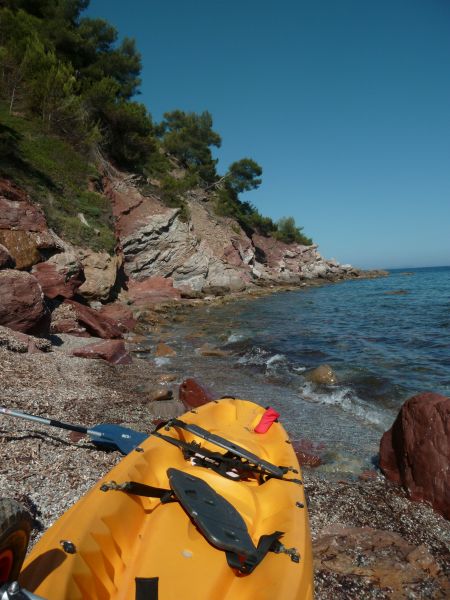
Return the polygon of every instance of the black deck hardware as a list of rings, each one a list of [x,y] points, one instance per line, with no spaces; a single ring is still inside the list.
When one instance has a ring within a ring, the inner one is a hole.
[[[234,455],[246,460],[262,469],[269,474],[278,478],[282,478],[291,469],[288,467],[283,467],[277,466],[261,458],[231,441],[210,432],[195,424],[187,423],[179,419],[172,419],[166,424],[166,429],[173,427],[183,429],[209,442],[226,450]]]
[[[232,480],[240,480],[258,476],[260,483],[264,483],[266,479],[273,477],[296,484],[303,485],[300,479],[292,479],[274,475],[263,467],[247,460],[239,457],[234,453],[229,451],[224,454],[207,449],[203,447],[195,441],[187,442],[175,437],[168,436],[156,431],[151,434],[181,449],[186,460],[191,460],[194,465],[211,469],[223,476]],[[289,471],[298,472],[293,469],[285,468]]]
[[[132,481],[127,481],[119,484],[114,481],[110,481],[102,484],[100,488],[101,492],[114,491],[122,491],[130,494],[144,497],[159,498],[163,504],[166,503],[175,501],[172,490],[170,489],[159,488],[138,482]]]
[[[262,535],[256,548],[251,538],[244,520],[236,508],[203,480],[186,472],[170,467],[167,472],[171,489],[163,489],[132,481],[118,483],[114,481],[106,482],[100,486],[101,491],[118,491],[140,496],[160,498],[162,504],[178,501],[208,542],[217,548],[225,552],[228,565],[243,574],[250,574],[261,562],[269,551],[279,554],[283,553],[288,555],[293,562],[299,563],[300,557],[295,548],[285,548],[279,540],[283,536],[283,532],[277,531],[267,535]]]
[[[243,574],[250,574],[261,562],[270,550],[279,552],[282,545],[278,542],[284,532],[276,531],[271,534],[261,536],[257,548],[253,543],[244,520],[234,506],[218,493],[202,479],[170,467],[167,472],[171,488],[181,505],[204,536],[213,546],[225,552],[228,564]]]
[[[158,585],[159,579],[158,577],[144,578],[139,578],[135,578],[136,590],[135,600],[158,600]]]

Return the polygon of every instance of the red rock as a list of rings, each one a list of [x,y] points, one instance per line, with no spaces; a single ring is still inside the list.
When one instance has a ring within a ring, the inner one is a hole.
[[[7,248],[1,244],[0,245],[0,268],[14,268],[14,261],[11,256]]]
[[[115,302],[115,303],[103,305],[99,312],[103,316],[105,316],[116,321],[118,325],[124,333],[133,330],[137,323],[133,316],[133,312],[123,304],[119,302]]]
[[[378,475],[378,473],[374,470],[369,469],[364,471],[359,474],[358,479],[361,481],[371,481],[377,479]]]
[[[0,178],[0,244],[6,247],[13,260],[17,269],[28,269],[43,259],[40,250],[49,250],[58,251],[62,249],[60,240],[48,229],[45,217],[41,209],[30,201],[27,194],[9,181]]]
[[[53,299],[59,296],[65,298],[73,298],[77,291],[84,281],[84,277],[82,264],[72,253],[64,252],[51,257],[48,261],[34,265],[32,272],[39,282],[43,290],[44,294],[47,298]]]
[[[23,231],[42,232],[47,230],[47,226],[44,214],[38,207],[30,202],[26,193],[11,182],[3,179],[0,182],[0,229],[18,229]]]
[[[322,454],[324,449],[324,444],[318,444],[306,439],[299,440],[293,440],[292,445],[300,465],[302,466],[317,467],[323,464]]]
[[[215,397],[208,389],[193,378],[188,378],[182,382],[179,388],[179,399],[187,410],[201,406],[215,399]]]
[[[6,347],[8,350],[23,353],[33,353],[48,352],[52,350],[52,345],[49,340],[28,335],[22,332],[16,331],[6,327],[0,326],[0,346]]]
[[[407,400],[403,405],[392,427],[383,435],[380,445],[380,467],[388,479],[402,485],[407,490],[411,500],[427,501],[446,518],[450,520],[450,399],[435,393],[421,393]]]
[[[346,594],[345,589],[336,597],[343,598],[363,598],[369,597],[392,598],[449,598],[450,585],[445,573],[425,545],[413,545],[396,532],[374,529],[369,527],[353,528],[335,524],[321,531],[313,542],[314,568],[316,574],[321,573],[329,577],[353,577],[358,581],[366,581],[372,593],[367,595]],[[383,593],[379,595],[371,595],[378,590]],[[430,594],[423,592],[430,589]]]
[[[41,287],[35,277],[28,273],[8,269],[0,271],[0,325],[4,325],[14,330],[19,331],[33,333],[37,335],[44,335],[48,333],[50,320],[49,313],[44,302],[44,298]]]
[[[146,195],[142,195],[136,187],[132,186],[124,187],[122,181],[118,180],[115,181],[110,178],[105,178],[103,182],[105,195],[111,199],[116,231],[119,237],[125,237],[133,233],[145,225],[148,221],[149,216],[163,213],[167,211],[167,207],[162,204],[160,200],[153,196]]]
[[[176,300],[180,300],[181,296],[180,291],[173,287],[173,282],[172,278],[166,278],[158,276],[138,281],[131,279],[128,282],[128,295],[133,304],[139,306]]]
[[[122,340],[107,340],[103,342],[85,345],[72,351],[72,355],[77,357],[97,359],[99,358],[116,365],[123,364],[130,364],[132,361],[131,355],[128,353]]]
[[[79,303],[73,300],[66,299],[63,304],[69,305],[74,309],[78,323],[82,325],[90,335],[106,339],[122,338],[122,332],[116,321],[108,317],[102,315],[100,312]]]

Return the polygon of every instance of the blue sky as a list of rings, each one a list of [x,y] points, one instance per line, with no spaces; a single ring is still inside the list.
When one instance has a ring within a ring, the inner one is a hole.
[[[263,165],[263,186],[243,196],[275,220],[290,214],[319,245],[322,255],[367,268],[450,265],[450,2],[446,0],[138,0],[91,0],[88,15],[105,18],[118,28],[120,36],[134,37],[143,59],[143,81],[140,98],[157,122],[164,112],[178,108],[188,111],[210,111],[223,142],[216,154],[223,173],[231,162],[248,156]]]

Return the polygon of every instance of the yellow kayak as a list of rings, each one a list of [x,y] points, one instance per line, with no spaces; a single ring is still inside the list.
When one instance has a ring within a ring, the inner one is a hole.
[[[307,600],[312,598],[313,583],[311,542],[306,504],[299,465],[285,430],[279,422],[274,422],[266,433],[259,434],[254,431],[265,409],[249,401],[226,398],[200,407],[183,415],[152,435],[127,456],[46,532],[26,559],[19,580],[24,588],[48,600],[277,600]]]

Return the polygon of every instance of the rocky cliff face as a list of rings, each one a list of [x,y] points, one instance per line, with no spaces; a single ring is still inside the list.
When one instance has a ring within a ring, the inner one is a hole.
[[[116,256],[83,248],[76,248],[56,235],[48,226],[43,212],[32,197],[9,181],[0,179],[0,265],[2,280],[0,295],[0,324],[28,332],[47,332],[50,325],[49,312],[52,313],[51,331],[57,333],[61,331],[87,335],[93,327],[91,323],[87,329],[79,309],[68,314],[68,304],[74,299],[97,308],[118,297],[138,311],[143,311],[149,305],[167,301],[230,294],[263,286],[296,285],[311,279],[334,280],[359,276],[360,272],[349,266],[322,258],[315,246],[290,245],[254,233],[251,238],[234,219],[219,216],[215,213],[213,195],[202,189],[191,190],[184,195],[188,217],[178,208],[170,208],[162,202],[157,182],[150,188],[137,178],[110,169],[103,179],[103,192],[112,205],[117,246]],[[17,300],[22,279],[32,282],[24,286],[35,294],[25,302]],[[103,331],[104,316],[98,315],[94,329]]]
[[[185,197],[190,216],[188,221],[182,220],[179,209],[166,207],[156,193],[144,195],[139,191],[136,180],[116,177],[105,180],[105,190],[113,205],[113,210],[116,220],[116,231],[123,256],[125,275],[133,281],[153,280],[158,285],[156,278],[166,278],[185,298],[208,294],[224,294],[258,286],[298,284],[303,280],[318,278],[332,280],[359,276],[360,272],[349,265],[340,265],[336,262],[324,259],[319,253],[316,246],[303,246],[299,244],[287,244],[255,234],[251,238],[233,219],[216,216],[208,194],[201,190],[194,190]]]

